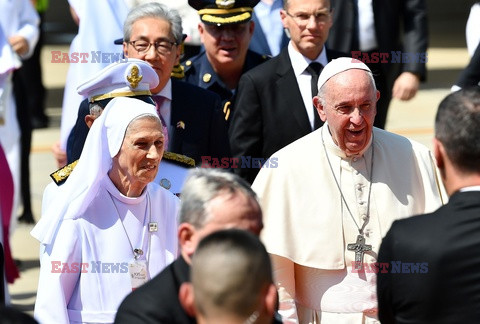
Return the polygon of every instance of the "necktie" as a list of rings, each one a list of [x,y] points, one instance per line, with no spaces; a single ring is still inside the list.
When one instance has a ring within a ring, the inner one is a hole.
[[[312,75],[311,80],[311,86],[312,98],[317,95],[318,91],[318,84],[317,86],[319,75],[323,68],[323,65],[317,62],[313,62],[309,64],[309,65],[306,69],[307,72]],[[318,113],[315,108],[316,107],[313,107],[314,119],[314,129],[317,129],[323,124],[320,119]]]
[[[158,115],[160,118],[162,124],[163,132],[165,139],[164,146],[167,151],[169,142],[168,144],[169,139],[168,132],[168,126],[165,121],[162,115],[161,114],[161,107],[164,102],[166,98],[158,95],[159,96],[152,96],[152,97],[156,104],[156,108]]]

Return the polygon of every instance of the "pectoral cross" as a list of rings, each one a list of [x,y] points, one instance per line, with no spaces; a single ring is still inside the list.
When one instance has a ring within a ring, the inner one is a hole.
[[[355,251],[355,270],[361,270],[363,265],[363,259],[364,253],[367,251],[371,251],[373,246],[365,244],[365,239],[363,235],[359,234],[355,243],[348,244],[347,246],[347,250],[351,251]]]

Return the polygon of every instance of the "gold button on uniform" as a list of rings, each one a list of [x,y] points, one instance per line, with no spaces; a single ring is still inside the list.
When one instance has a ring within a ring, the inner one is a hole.
[[[202,76],[204,77],[202,78],[205,83],[211,82],[210,81],[212,76],[210,75],[212,74],[206,73]]]

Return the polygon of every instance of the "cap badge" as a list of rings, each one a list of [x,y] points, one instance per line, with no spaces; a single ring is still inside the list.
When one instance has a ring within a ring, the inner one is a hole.
[[[216,0],[215,2],[218,7],[222,9],[228,9],[234,6],[235,4],[235,0]]]
[[[129,83],[131,88],[135,89],[143,78],[143,76],[139,74],[139,69],[137,65],[133,65],[130,71],[130,75],[126,75],[128,76],[126,78]]]

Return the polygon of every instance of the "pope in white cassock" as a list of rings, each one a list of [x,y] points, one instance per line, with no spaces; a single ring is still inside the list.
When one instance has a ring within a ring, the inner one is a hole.
[[[394,220],[436,210],[442,203],[443,187],[438,181],[432,155],[426,147],[409,139],[372,127],[380,94],[376,89],[371,72],[365,64],[351,58],[339,58],[326,65],[319,78],[319,94],[312,100],[324,124],[320,129],[298,140],[274,154],[278,159],[278,168],[262,168],[252,186],[259,196],[264,214],[264,228],[261,237],[272,257],[274,275],[280,298],[280,311],[286,323],[378,323],[376,289],[377,253],[382,239]],[[386,265],[388,271],[392,265]]]
[[[82,154],[77,165],[51,204],[43,209],[49,221],[43,232],[45,251],[42,255],[39,283],[34,316],[41,323],[113,323],[117,309],[124,297],[137,287],[157,274],[177,257],[176,218],[179,200],[172,193],[152,182],[155,178],[164,149],[164,139],[161,122],[153,105],[132,98],[114,98],[90,129]]]

